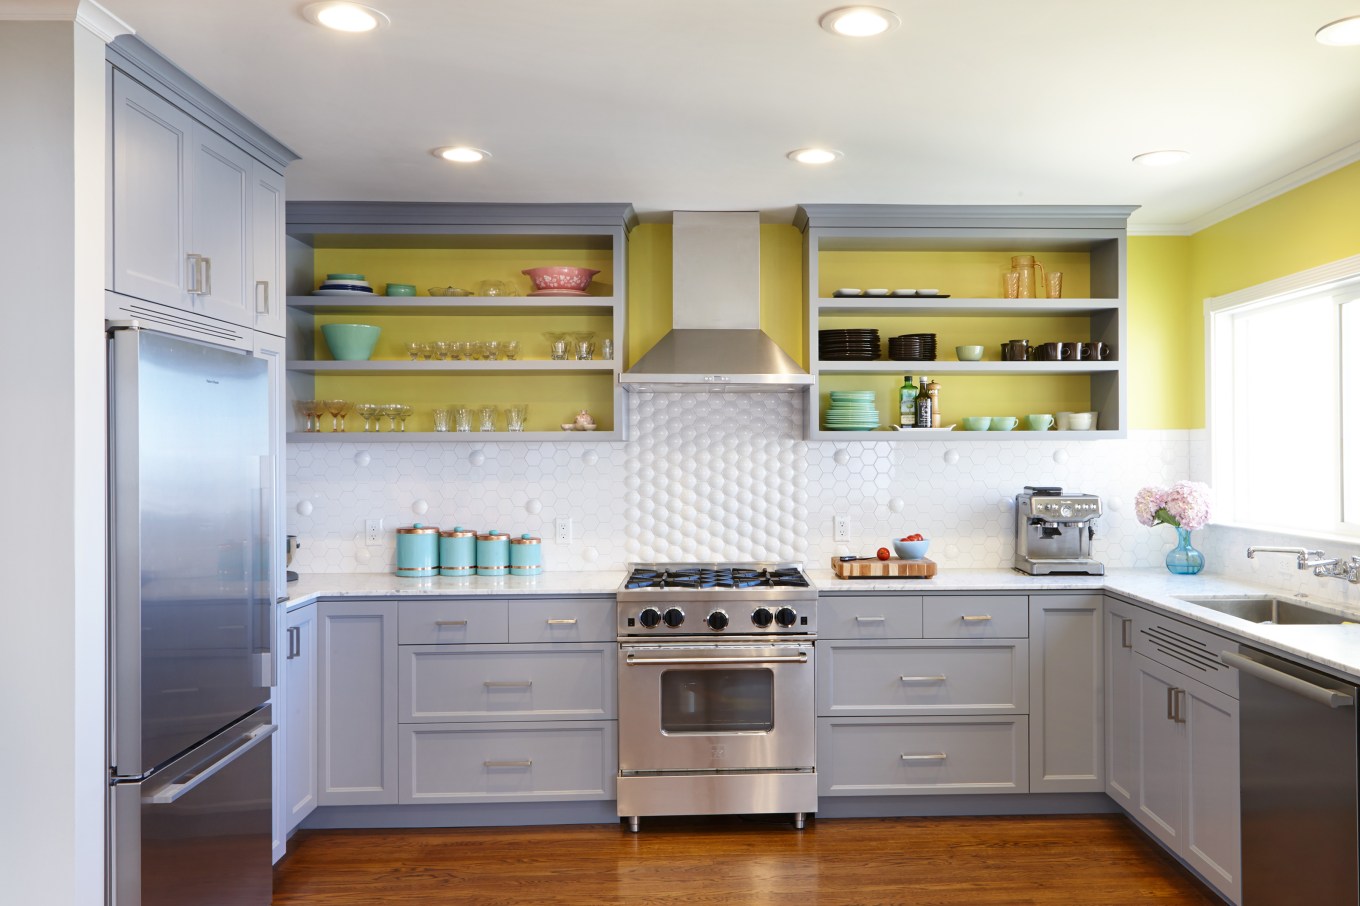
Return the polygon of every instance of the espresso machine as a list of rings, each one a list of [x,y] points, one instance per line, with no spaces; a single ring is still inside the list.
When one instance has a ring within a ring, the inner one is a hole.
[[[1095,533],[1094,524],[1102,512],[1102,501],[1097,495],[1075,493],[1066,495],[1060,487],[1026,486],[1023,492],[1016,495],[1015,524],[1015,569],[1031,575],[1046,575],[1058,573],[1096,575],[1104,575],[1104,564],[1092,558],[1092,544]]]

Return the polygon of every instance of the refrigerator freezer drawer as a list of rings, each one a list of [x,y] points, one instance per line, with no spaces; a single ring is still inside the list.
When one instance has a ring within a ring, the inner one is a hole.
[[[269,906],[272,894],[271,749],[274,730],[268,705],[221,732],[140,783],[122,783],[112,786],[112,906]]]

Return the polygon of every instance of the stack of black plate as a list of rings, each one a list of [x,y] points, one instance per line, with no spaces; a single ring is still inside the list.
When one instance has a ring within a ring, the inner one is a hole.
[[[877,360],[880,356],[880,337],[877,329],[819,329],[819,360]]]
[[[936,334],[910,334],[889,338],[889,352],[891,360],[904,361],[933,361],[936,357]]]

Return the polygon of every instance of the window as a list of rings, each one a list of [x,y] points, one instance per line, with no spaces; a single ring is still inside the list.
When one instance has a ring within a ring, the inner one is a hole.
[[[1217,495],[1216,521],[1261,528],[1318,534],[1360,536],[1360,260],[1359,256],[1207,301],[1207,316],[1211,481]]]

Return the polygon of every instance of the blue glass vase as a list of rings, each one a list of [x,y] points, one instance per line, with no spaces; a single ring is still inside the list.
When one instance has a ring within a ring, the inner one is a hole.
[[[1165,562],[1168,569],[1172,574],[1190,575],[1197,574],[1204,568],[1205,562],[1204,554],[1191,545],[1191,531],[1179,526],[1174,526],[1177,533],[1177,545],[1167,553]]]

